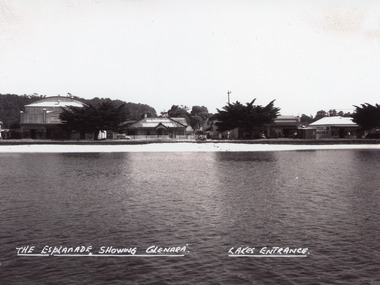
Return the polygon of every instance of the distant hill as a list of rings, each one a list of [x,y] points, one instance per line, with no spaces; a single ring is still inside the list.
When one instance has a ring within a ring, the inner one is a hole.
[[[27,95],[5,94],[6,95],[0,94],[0,119],[4,124],[3,128],[9,128],[13,127],[17,128],[20,118],[20,111],[24,110],[24,105],[30,104],[36,101],[44,98],[46,96],[32,95]]]
[[[43,95],[28,95],[6,94],[0,94],[0,121],[4,122],[3,128],[18,128],[20,117],[20,111],[24,111],[24,105],[30,104],[48,96]],[[130,120],[137,120],[141,118],[146,114],[148,114],[148,116],[155,117],[157,116],[155,109],[145,104],[133,103],[129,102],[125,104],[130,116]],[[100,98],[96,97],[91,99],[86,99],[74,96],[74,98],[79,100],[87,104],[95,104],[103,101],[109,98]],[[124,101],[118,100],[112,100],[118,103],[124,103]]]

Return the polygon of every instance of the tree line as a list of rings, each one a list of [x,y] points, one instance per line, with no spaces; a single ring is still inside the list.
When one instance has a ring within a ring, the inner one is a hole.
[[[96,133],[102,130],[111,130],[117,132],[126,132],[128,125],[128,121],[136,121],[142,118],[145,113],[149,117],[157,117],[155,109],[146,104],[138,104],[117,100],[112,100],[108,98],[101,98],[85,99],[78,97],[73,97],[85,103],[83,108],[73,107],[69,107],[64,109],[60,116],[63,123],[63,128],[69,131],[75,130],[82,133],[87,132],[92,132]],[[256,99],[254,99],[250,102],[243,104],[238,101],[226,105],[221,109],[217,109],[217,114],[210,114],[206,106],[193,106],[191,110],[187,106],[179,105],[173,105],[165,115],[172,117],[183,117],[194,130],[201,130],[206,120],[211,119],[216,121],[216,125],[219,131],[229,131],[239,127],[240,132],[244,137],[251,138],[263,131],[264,126],[273,122],[276,117],[280,114],[280,108],[274,106],[275,99],[264,106],[254,104]],[[359,106],[353,106],[357,109],[352,113],[346,113],[332,109],[327,112],[323,110],[318,111],[315,117],[304,115],[301,116],[301,123],[310,123],[326,116],[341,116],[352,117],[354,122],[358,124],[362,130],[368,130],[380,127],[380,106],[377,104],[373,105],[366,103]],[[0,118],[4,123],[4,128],[17,128],[19,123],[19,112],[24,109],[24,105],[30,104],[47,96],[40,95],[25,95],[21,96],[12,94],[0,95]]]
[[[6,94],[0,94],[0,121],[4,122],[3,128],[11,129],[15,129],[19,128],[20,116],[20,111],[24,111],[24,106],[35,102],[42,99],[46,98],[46,95],[40,95],[36,94],[28,95]],[[152,116],[157,116],[155,109],[149,105],[136,103],[126,102],[119,100],[112,100],[108,98],[101,98],[95,97],[91,99],[86,99],[75,96],[73,98],[82,102],[88,105],[92,105],[96,108],[98,106],[103,102],[109,101],[109,100],[113,101],[115,105],[125,104],[125,110],[131,120],[137,120],[141,118],[144,114],[149,114]]]

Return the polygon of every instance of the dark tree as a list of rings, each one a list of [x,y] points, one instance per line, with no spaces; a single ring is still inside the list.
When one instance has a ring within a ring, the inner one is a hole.
[[[110,100],[105,100],[95,105],[89,104],[82,107],[75,107],[71,106],[64,109],[60,116],[63,123],[63,128],[69,131],[77,131],[82,134],[91,132],[94,133],[96,140],[99,131],[106,130],[118,132],[121,132],[125,130],[123,124],[128,119],[128,113],[125,103],[116,103]]]
[[[222,132],[230,130],[241,127],[245,124],[245,106],[240,103],[241,102],[236,101],[236,103],[228,103],[228,105],[224,106],[222,110],[217,109],[218,113],[215,116],[218,121],[217,123],[216,121],[216,126],[218,127],[218,131]]]
[[[351,117],[354,115],[350,112],[345,112],[347,113],[343,113],[343,117]]]
[[[168,111],[168,115],[171,117],[182,117],[187,116],[189,115],[188,111],[190,109],[186,106],[180,105],[182,106],[176,105],[172,105],[171,109]]]
[[[380,127],[380,105],[376,104],[374,105],[376,106],[366,103],[361,105],[361,107],[357,106],[353,106],[357,108],[352,116],[353,118],[353,122],[357,123],[364,130],[371,130],[369,129]]]
[[[189,113],[193,116],[197,115],[201,117],[204,120],[206,120],[210,115],[208,111],[207,107],[203,106],[193,106],[191,112]]]
[[[194,130],[198,130],[202,127],[206,120],[210,117],[210,113],[208,111],[207,107],[203,106],[193,106],[191,111],[190,113],[191,125]]]
[[[216,115],[217,120],[216,125],[219,131],[224,131],[231,130],[236,128],[240,128],[239,136],[246,136],[251,137],[255,132],[259,132],[263,130],[264,125],[272,123],[279,113],[280,108],[274,107],[274,100],[264,107],[260,105],[253,105],[256,99],[253,100],[253,101],[244,105],[239,102],[234,103],[224,106],[222,110],[217,109],[218,113]]]
[[[349,112],[344,113],[343,111],[339,111],[337,114],[338,116],[345,117],[352,117],[353,114]]]
[[[180,117],[185,118],[188,124],[195,130],[199,130],[203,124],[207,119],[210,115],[206,106],[193,106],[191,111],[189,114],[189,109],[187,106],[181,105],[173,105],[169,111],[167,113],[169,117]]]
[[[328,113],[326,111],[322,110],[321,110],[317,112],[313,120],[314,121],[316,121],[324,117],[327,117],[328,115]]]
[[[112,100],[116,105],[121,104],[125,104],[130,118],[133,120],[138,120],[144,117],[145,113],[146,114],[150,117],[156,117],[157,115],[155,109],[150,106],[145,104],[126,102],[119,100]],[[103,102],[111,100],[110,98],[101,98],[95,97],[95,98],[87,100],[82,100],[84,103],[94,105],[98,105],[102,103]]]
[[[303,124],[307,125],[313,122],[313,118],[310,114],[310,116],[308,116],[304,114],[302,114],[300,120],[301,124]]]
[[[191,124],[191,120],[190,115],[188,112],[189,108],[185,106],[172,105],[171,109],[168,112],[169,117],[173,117],[173,118],[177,117],[181,117],[186,119],[186,120],[189,125]]]

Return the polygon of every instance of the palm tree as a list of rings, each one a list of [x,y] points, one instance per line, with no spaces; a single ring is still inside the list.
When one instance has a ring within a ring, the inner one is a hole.
[[[365,104],[361,104],[361,107],[357,106],[353,106],[357,108],[352,116],[353,118],[353,122],[354,122],[361,126],[363,130],[369,130],[373,128],[380,127],[380,105],[376,104],[374,106],[370,104],[366,103]]]
[[[267,124],[272,123],[278,115],[280,108],[274,107],[274,100],[264,107],[260,105],[254,105],[255,99],[245,105],[244,105],[237,101],[234,103],[229,103],[221,110],[217,109],[218,113],[216,115],[217,120],[216,125],[219,131],[221,132],[238,128],[240,129],[239,134],[240,137],[251,137],[256,133],[258,133],[263,130],[264,125]]]
[[[63,128],[69,131],[77,131],[81,133],[81,138],[83,138],[85,133],[94,133],[94,138],[96,139],[100,131],[107,130],[118,132],[124,131],[122,123],[126,121],[128,117],[128,114],[125,103],[120,104],[116,104],[111,100],[107,100],[96,105],[89,104],[82,107],[77,107],[71,106],[64,109],[60,116],[60,118],[63,124]]]

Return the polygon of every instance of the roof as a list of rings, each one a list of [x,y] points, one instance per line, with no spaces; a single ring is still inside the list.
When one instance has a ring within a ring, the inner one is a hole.
[[[25,107],[64,107],[68,106],[79,107],[83,107],[84,104],[80,101],[72,98],[71,97],[51,96],[53,97],[47,97],[43,99],[37,101],[31,104],[25,105]]]
[[[296,116],[278,116],[274,119],[273,124],[275,126],[292,126],[296,127],[299,125],[300,121],[300,117]]]
[[[324,117],[310,124],[309,126],[332,126],[351,127],[358,127],[358,125],[357,124],[353,122],[351,117],[331,116],[329,117]]]
[[[299,116],[287,115],[280,115],[276,117],[275,120],[297,120],[297,121],[299,120]]]
[[[187,126],[186,119],[184,118],[171,118],[167,117],[161,118],[163,117],[160,117],[156,118],[144,118],[137,122],[131,125],[130,128],[155,128],[159,126],[160,125],[162,125],[167,128],[186,128]]]
[[[185,126],[188,126],[188,122],[187,124],[186,118],[180,117],[169,117],[169,119],[173,120]]]

